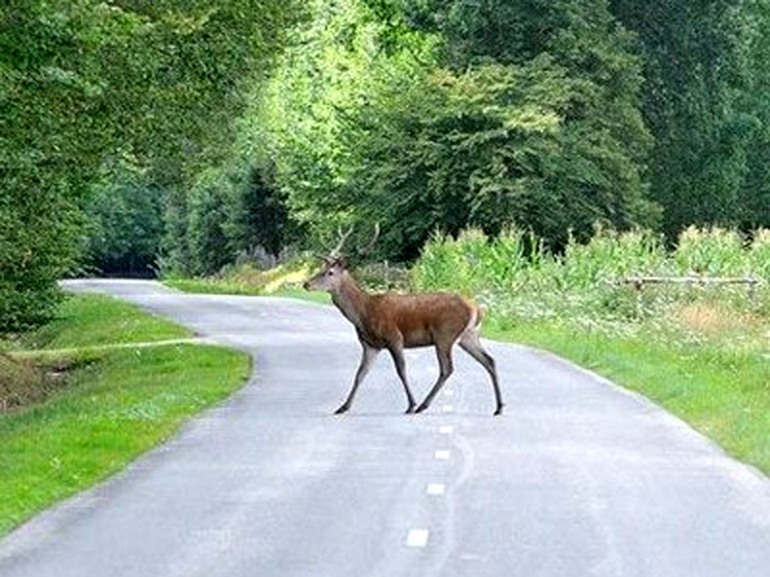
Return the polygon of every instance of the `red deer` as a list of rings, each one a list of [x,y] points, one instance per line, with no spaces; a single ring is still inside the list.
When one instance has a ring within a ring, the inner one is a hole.
[[[340,251],[349,232],[340,238],[338,245],[325,260],[326,264],[323,270],[304,284],[305,290],[323,290],[330,293],[334,304],[354,326],[363,349],[362,356],[352,387],[345,401],[334,413],[340,414],[349,410],[359,386],[367,374],[377,354],[384,349],[388,350],[393,359],[397,373],[403,385],[408,403],[406,413],[415,413],[415,401],[408,384],[403,349],[416,347],[435,346],[440,370],[438,379],[424,400],[416,409],[417,414],[427,409],[453,371],[452,348],[457,344],[483,366],[490,375],[496,402],[495,416],[502,414],[503,404],[494,360],[481,345],[478,332],[482,314],[479,308],[456,294],[444,293],[400,294],[389,292],[382,294],[369,294],[358,286],[344,265]]]

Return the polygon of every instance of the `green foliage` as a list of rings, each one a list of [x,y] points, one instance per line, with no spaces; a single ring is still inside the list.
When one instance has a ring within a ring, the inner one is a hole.
[[[569,110],[587,87],[582,81],[569,79],[567,71],[544,55],[524,66],[488,64],[457,74],[445,69],[433,75],[421,86],[400,90],[383,103],[368,137],[355,148],[361,158],[354,176],[356,187],[362,189],[360,211],[365,219],[385,221],[385,229],[396,228],[402,236],[399,257],[413,257],[429,234],[438,228],[454,234],[470,223],[483,228],[494,235],[511,224],[529,228],[553,246],[564,243],[571,228],[583,239],[587,238],[594,222],[601,219],[621,228],[651,222],[652,208],[643,200],[639,174],[623,142],[633,142],[628,130],[624,141],[608,135],[588,137],[589,128],[568,120]]]
[[[22,335],[18,341],[13,343],[13,350],[24,349],[64,349],[94,347],[105,345],[148,342],[183,338],[193,336],[190,331],[163,318],[138,312],[136,307],[125,302],[102,295],[69,295],[59,309],[56,318],[43,326]]]
[[[16,331],[49,318],[55,304],[56,280],[71,265],[77,251],[84,222],[80,211],[89,190],[110,158],[127,151],[149,170],[152,183],[178,189],[188,176],[221,155],[232,134],[230,119],[244,107],[244,89],[266,66],[285,41],[285,32],[301,13],[300,1],[225,0],[214,7],[205,2],[127,0],[110,4],[95,0],[11,0],[0,7],[0,207],[0,332]]]
[[[227,251],[227,240],[222,225],[226,217],[225,189],[220,180],[224,176],[217,174],[203,174],[189,193],[187,236],[191,261],[189,265],[192,274],[212,274],[230,260]]]
[[[528,235],[514,229],[491,239],[479,231],[466,231],[457,238],[437,237],[428,243],[413,269],[413,281],[420,290],[452,289],[477,298],[496,310],[505,323],[549,318],[569,328],[604,327],[612,331],[621,324],[629,331],[628,320],[664,319],[684,303],[713,302],[743,313],[764,314],[770,310],[770,269],[767,264],[767,230],[757,232],[754,243],[748,244],[738,233],[721,229],[702,230],[691,228],[682,234],[675,251],[668,252],[658,234],[644,231],[617,232],[599,229],[587,244],[571,239],[562,254],[556,255],[544,250]],[[641,293],[622,281],[631,277],[646,276],[698,276],[744,276],[764,281],[752,297],[746,286],[700,287],[675,286],[662,288],[646,287]]]
[[[746,162],[747,170],[745,179],[737,205],[742,210],[741,217],[744,230],[751,230],[762,227],[770,228],[770,165],[767,161],[770,156],[770,65],[770,3],[766,0],[753,0],[745,3],[745,8],[751,20],[750,42],[747,49],[751,74],[747,88],[741,93],[741,104],[748,120],[752,120],[753,130],[747,145]]]
[[[151,276],[154,271],[163,231],[161,193],[148,179],[146,172],[125,159],[110,170],[104,170],[99,183],[94,185],[86,206],[88,229],[83,263],[107,274],[119,274],[133,276]]]
[[[363,8],[358,0],[316,0],[310,4],[314,17],[311,24],[296,30],[294,44],[282,57],[272,81],[256,103],[255,118],[246,129],[255,132],[254,140],[275,166],[275,185],[287,198],[288,205],[294,216],[307,227],[316,238],[330,235],[341,221],[349,220],[354,204],[349,197],[350,172],[355,168],[354,150],[371,130],[356,121],[362,116],[375,120],[369,112],[368,102],[380,88],[395,82],[400,84],[420,71],[423,59],[430,60],[430,42],[407,38],[408,48],[383,51],[377,40],[385,27]]]
[[[292,241],[297,237],[297,226],[290,217],[285,198],[275,187],[273,169],[255,165],[242,173],[235,184],[225,229],[230,250],[236,254],[251,255],[261,249],[268,255],[275,257]]]
[[[166,210],[167,230],[164,247],[164,255],[160,260],[160,268],[165,276],[210,275],[238,259],[245,260],[262,258],[275,259],[286,245],[296,238],[297,226],[289,215],[284,198],[273,186],[271,171],[254,164],[241,167],[220,169],[216,168],[201,173],[190,190],[170,195]]]
[[[534,12],[503,7],[493,2],[468,4],[456,2],[437,10],[439,26],[418,26],[416,12],[395,3],[339,0],[314,3],[314,25],[298,32],[299,40],[286,54],[263,102],[260,138],[277,163],[276,185],[286,193],[291,210],[317,236],[328,235],[340,221],[358,222],[360,230],[380,221],[383,232],[378,245],[381,255],[399,259],[413,258],[436,228],[455,234],[468,225],[481,226],[492,235],[513,224],[530,228],[554,246],[566,242],[568,229],[587,239],[594,222],[602,219],[621,229],[654,222],[656,209],[645,200],[641,168],[650,141],[636,106],[641,81],[639,60],[631,54],[629,36],[613,23],[603,3],[564,2],[547,10],[553,19],[542,44],[523,51],[501,47],[486,35],[492,16],[503,34],[523,19],[534,22]],[[485,14],[466,18],[474,5]],[[570,18],[561,19],[569,4]]]
[[[612,0],[613,11],[626,26],[638,34],[645,59],[646,89],[644,93],[644,117],[656,141],[650,162],[651,196],[664,206],[664,230],[671,240],[687,225],[767,226],[769,222],[762,204],[767,204],[767,188],[760,181],[767,150],[767,34],[769,23],[767,2],[729,1],[723,0],[706,3],[696,0],[673,3],[662,0],[642,3],[626,0]]]
[[[608,0],[287,0],[162,1],[12,0],[0,9],[0,226],[0,332],[16,330],[48,318],[56,303],[55,278],[71,267],[84,246],[86,264],[108,272],[147,273],[156,263],[164,274],[210,274],[235,261],[280,253],[287,245],[304,242],[318,247],[332,243],[339,225],[356,224],[351,244],[364,242],[375,222],[381,223],[378,257],[409,262],[436,231],[455,236],[471,226],[494,236],[511,227],[526,231],[556,252],[591,239],[596,223],[615,230],[654,229],[665,233],[669,244],[690,224],[751,230],[770,226],[770,66],[770,3],[766,0],[683,2]]]
[[[674,257],[678,270],[704,275],[718,276],[760,275],[763,271],[753,269],[755,259],[751,256],[751,247],[745,250],[745,241],[740,234],[735,231],[715,228],[705,232],[694,227],[690,227],[680,234]],[[764,235],[768,231],[760,231],[759,235]]]

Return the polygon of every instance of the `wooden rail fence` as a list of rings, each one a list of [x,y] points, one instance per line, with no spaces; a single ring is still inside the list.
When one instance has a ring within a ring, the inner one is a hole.
[[[720,285],[734,285],[738,284],[747,286],[747,295],[750,301],[754,302],[757,288],[763,282],[762,279],[754,277],[712,277],[691,275],[682,277],[652,276],[633,276],[622,279],[620,283],[631,285],[639,292],[643,289],[645,285],[668,284],[675,284],[691,286]]]

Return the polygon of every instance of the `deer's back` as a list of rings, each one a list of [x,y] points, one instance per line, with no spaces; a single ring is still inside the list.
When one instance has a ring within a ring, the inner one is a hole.
[[[434,293],[408,294],[386,293],[373,296],[369,304],[371,311],[368,331],[386,343],[398,338],[402,339],[403,346],[407,348],[432,345],[438,342],[453,343],[469,325],[475,313],[475,307],[458,295],[449,293]]]

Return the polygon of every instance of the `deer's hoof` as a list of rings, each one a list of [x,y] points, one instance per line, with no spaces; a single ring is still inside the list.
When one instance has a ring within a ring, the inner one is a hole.
[[[333,413],[338,415],[340,414],[343,414],[348,411],[349,407],[350,406],[344,405],[341,406]]]
[[[417,413],[421,413],[427,410],[428,406],[424,404],[422,404],[414,411]]]
[[[499,416],[503,414],[503,405],[499,405],[493,414],[493,416]]]
[[[411,405],[406,409],[405,414],[411,414],[415,413],[415,405]]]

